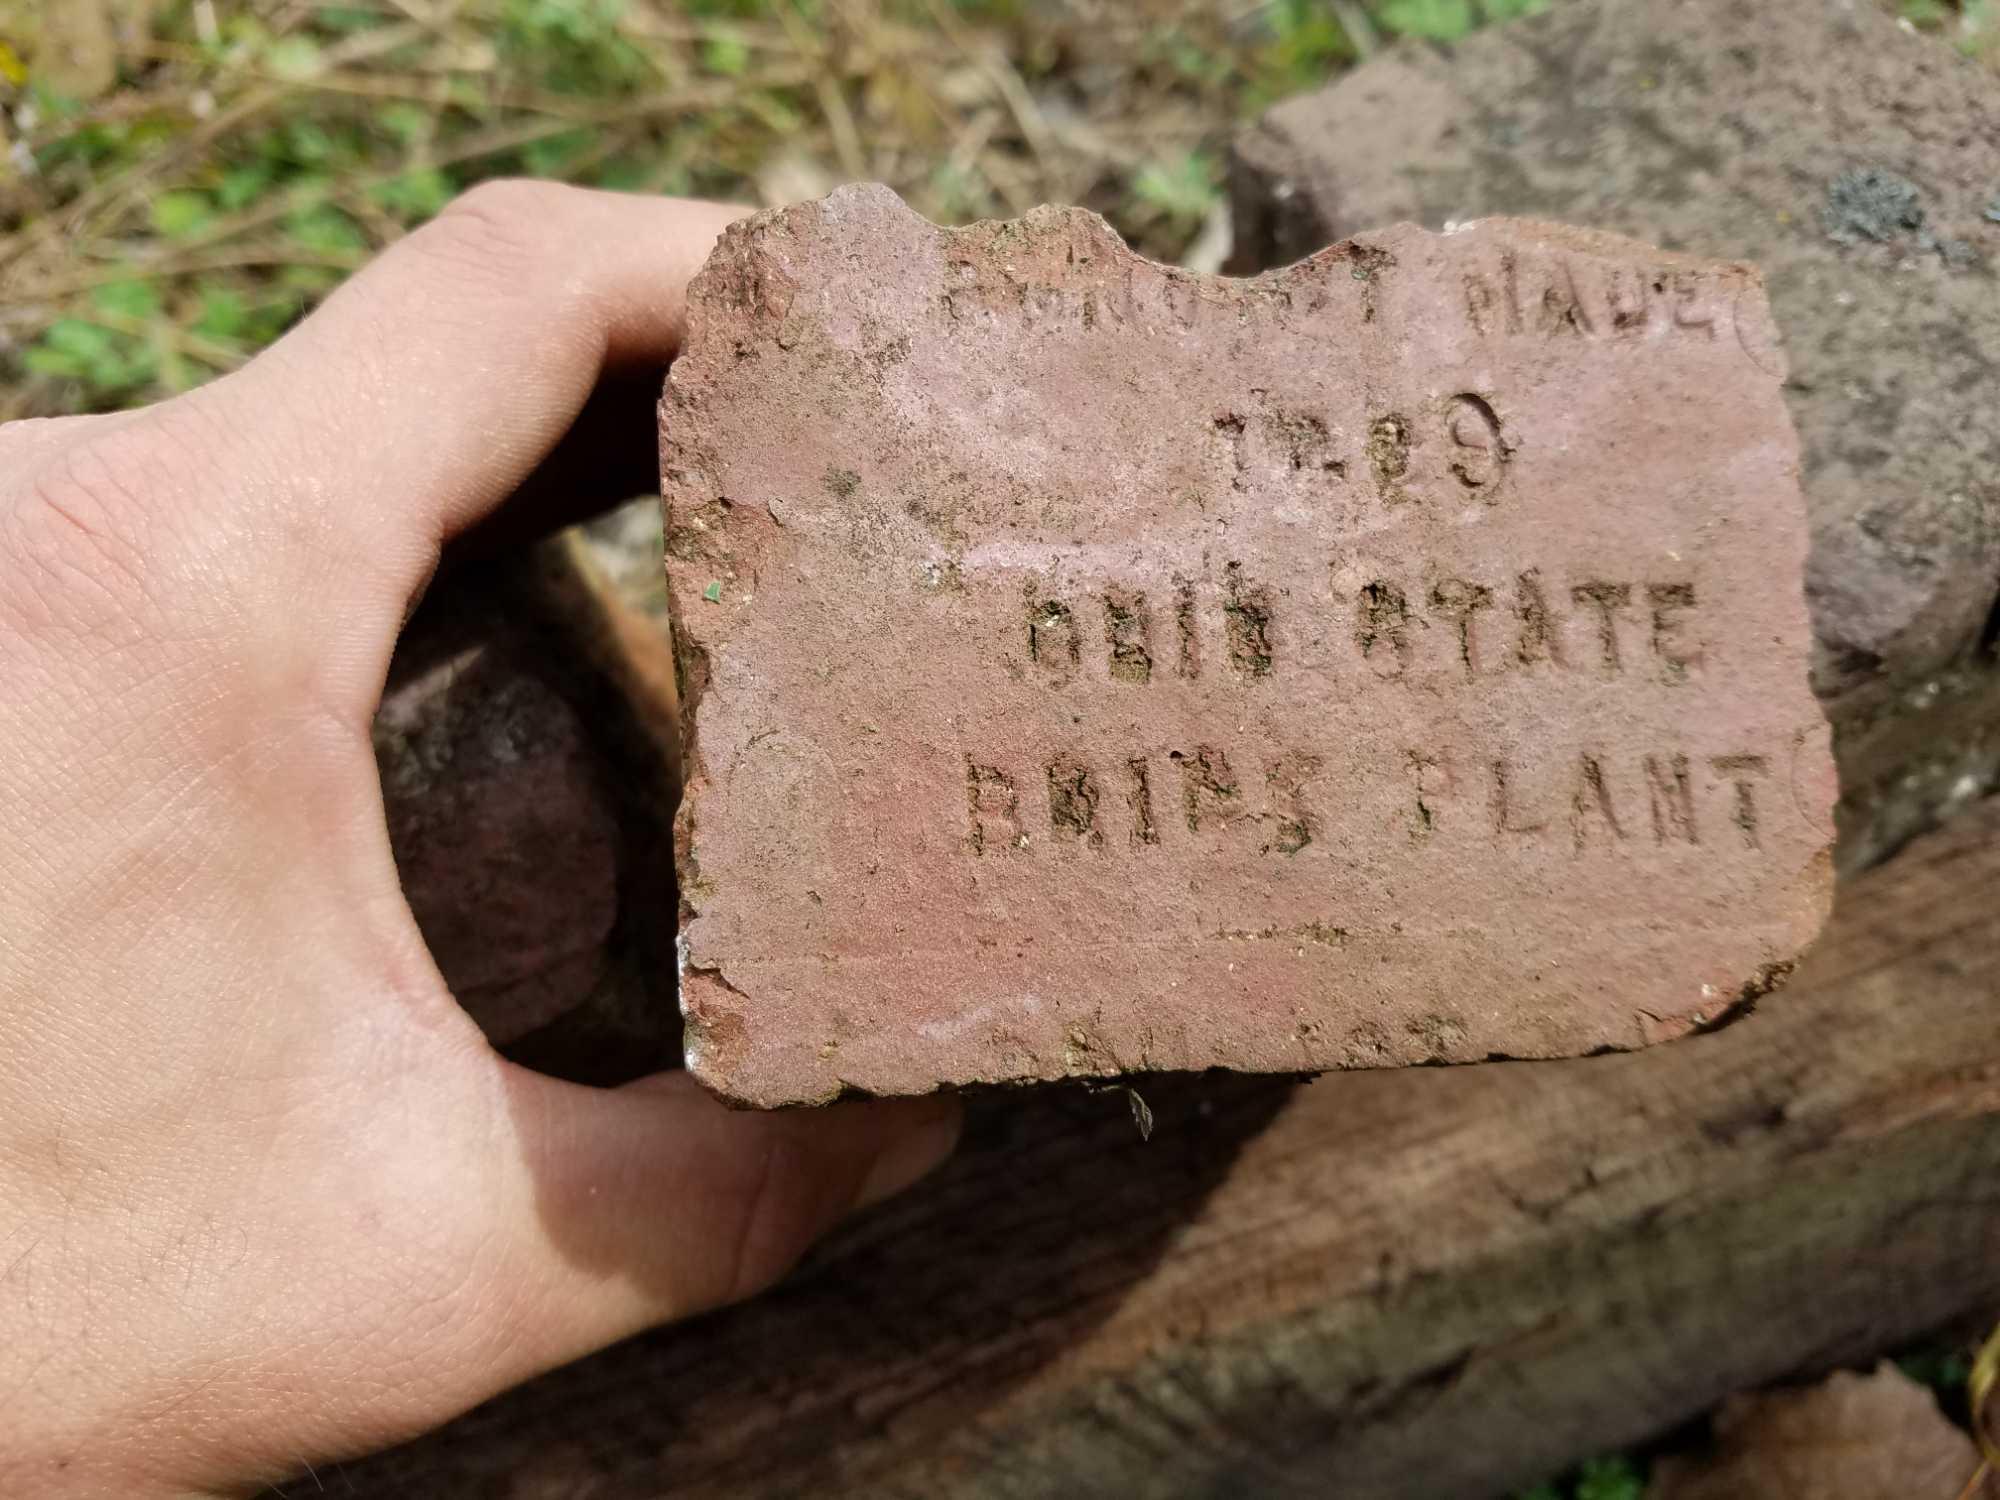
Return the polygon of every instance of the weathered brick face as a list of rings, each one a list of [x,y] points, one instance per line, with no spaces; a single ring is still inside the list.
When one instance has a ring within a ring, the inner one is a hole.
[[[1391,229],[1252,282],[1201,280],[1139,260],[1093,215],[1043,210],[1016,223],[938,230],[880,189],[854,189],[733,228],[695,288],[692,332],[661,411],[675,627],[692,709],[681,849],[689,1064],[715,1088],[753,1104],[1157,1068],[1313,1069],[1634,1047],[1714,1019],[1813,936],[1826,907],[1832,778],[1825,725],[1809,691],[1797,448],[1778,392],[1784,364],[1755,274],[1599,235],[1499,220],[1444,236]]]

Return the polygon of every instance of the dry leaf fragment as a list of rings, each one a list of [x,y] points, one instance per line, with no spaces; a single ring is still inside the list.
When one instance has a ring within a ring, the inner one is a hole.
[[[30,40],[30,75],[59,93],[80,100],[95,99],[110,90],[117,80],[118,50],[113,16],[104,0],[65,0],[59,4],[29,8],[26,27],[7,27],[16,37],[26,34]]]
[[[1942,1414],[1930,1392],[1885,1361],[1870,1375],[1840,1371],[1812,1387],[1769,1391],[1733,1397],[1716,1417],[1714,1449],[1707,1454],[1663,1459],[1655,1469],[1647,1500],[1920,1500],[1934,1496],[1946,1500],[1959,1495],[1981,1460],[1973,1441]],[[1980,1500],[2000,1500],[2000,1485],[1990,1480],[1972,1492]]]
[[[1149,1141],[1154,1128],[1154,1118],[1152,1110],[1136,1089],[1127,1089],[1133,1119],[1143,1141]]]

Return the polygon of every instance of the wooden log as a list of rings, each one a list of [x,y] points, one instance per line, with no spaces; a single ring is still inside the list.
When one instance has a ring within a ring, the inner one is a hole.
[[[476,1496],[1187,1496],[1480,1497],[1536,1478],[1576,1456],[1660,1433],[1738,1388],[1872,1354],[2000,1297],[2000,938],[1989,893],[2000,876],[2000,803],[1987,802],[1843,888],[1831,927],[1788,985],[1724,1028],[1642,1054],[1287,1080],[1189,1076],[1142,1083],[1158,1128],[1142,1140],[1123,1093],[1065,1088],[978,1098],[966,1146],[939,1178],[855,1225],[762,1300],[637,1340],[501,1398],[428,1439],[321,1479],[333,1494]]]

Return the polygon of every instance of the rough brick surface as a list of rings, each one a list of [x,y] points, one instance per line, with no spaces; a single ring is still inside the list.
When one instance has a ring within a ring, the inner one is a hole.
[[[1232,173],[1240,271],[1279,265],[1359,230],[1405,218],[1431,227],[1488,214],[1533,214],[1639,236],[1690,253],[1754,261],[1764,272],[1791,366],[1786,396],[1801,435],[1812,538],[1807,590],[1817,638],[1816,680],[1840,731],[1848,865],[1876,858],[2000,774],[2000,685],[1991,670],[1995,599],[2000,590],[2000,426],[1992,393],[2000,383],[2000,226],[1987,215],[2000,192],[2000,82],[1935,40],[1906,31],[1869,0],[1566,0],[1542,16],[1477,34],[1455,48],[1399,44],[1323,91],[1281,104],[1238,141]]]
[[[1253,282],[1198,279],[1142,261],[1080,210],[946,232],[879,189],[853,189],[732,228],[693,289],[690,338],[662,405],[669,578],[691,728],[679,841],[689,1065],[722,1093],[755,1104],[1154,1068],[1316,1069],[1631,1048],[1711,1020],[1816,932],[1828,897],[1831,775],[1824,722],[1808,689],[1804,515],[1773,327],[1755,274],[1592,233],[1495,220],[1443,237],[1405,227],[1368,235]]]

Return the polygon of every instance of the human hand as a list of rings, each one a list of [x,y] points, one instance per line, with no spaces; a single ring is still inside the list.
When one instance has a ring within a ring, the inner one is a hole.
[[[518,1381],[639,1329],[759,1290],[850,1209],[902,1188],[950,1149],[958,1114],[946,1100],[870,1104],[788,1115],[732,1114],[676,1074],[605,1092],[537,1076],[497,1058],[446,989],[401,897],[369,737],[395,635],[447,542],[537,496],[619,498],[653,482],[651,400],[680,333],[685,287],[731,210],[517,183],[479,188],[367,268],[290,335],[236,374],[150,410],[0,427],[0,1294],[0,1494],[145,1496],[229,1491],[414,1434]],[[619,427],[620,395],[644,389],[643,408]]]

